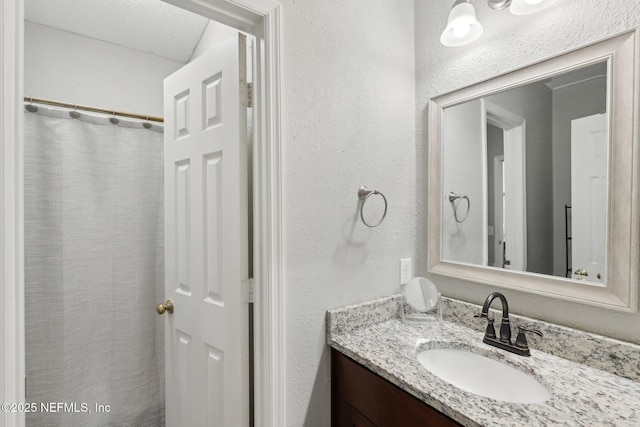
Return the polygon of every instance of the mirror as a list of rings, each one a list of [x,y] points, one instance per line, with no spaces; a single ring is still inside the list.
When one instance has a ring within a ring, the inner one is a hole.
[[[429,272],[556,296],[628,311],[637,311],[637,251],[638,227],[632,219],[637,217],[637,177],[634,160],[638,155],[634,124],[636,120],[636,65],[634,56],[637,34],[633,31],[432,99],[429,108]]]
[[[448,107],[443,110],[443,184],[449,203],[443,204],[442,257],[446,260],[573,278],[602,286],[605,274],[605,235],[607,166],[606,162],[608,121],[607,106],[608,60]]]
[[[440,295],[436,286],[431,280],[421,277],[415,277],[408,282],[407,283],[403,291],[406,303],[414,310],[421,313],[427,312],[436,307]]]
[[[421,323],[438,321],[442,320],[441,299],[441,295],[436,286],[431,280],[423,277],[415,277],[404,285],[402,292],[404,296],[404,300],[406,304],[402,304],[401,316],[402,322],[415,323]]]

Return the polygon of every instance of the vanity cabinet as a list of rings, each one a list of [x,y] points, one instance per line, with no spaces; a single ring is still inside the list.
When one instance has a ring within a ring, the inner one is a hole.
[[[395,427],[399,426],[408,427],[416,426],[425,427],[440,427],[463,426],[391,383],[336,350],[332,348],[331,353],[331,407],[332,427]]]

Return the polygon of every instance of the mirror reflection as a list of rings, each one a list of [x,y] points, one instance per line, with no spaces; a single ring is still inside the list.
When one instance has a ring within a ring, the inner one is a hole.
[[[442,123],[443,145],[443,190],[446,199],[442,205],[442,260],[565,277],[603,285],[605,274],[608,138],[608,61],[604,61],[445,108]]]

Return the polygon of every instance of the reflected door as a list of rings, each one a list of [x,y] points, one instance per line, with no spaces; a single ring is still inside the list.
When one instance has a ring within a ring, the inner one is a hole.
[[[598,114],[571,121],[571,173],[572,233],[572,278],[599,283],[603,283],[605,278],[605,243],[606,221],[606,191],[607,153],[606,149],[607,133],[607,114]]]
[[[240,103],[240,90],[244,79],[246,54],[244,37],[240,36],[200,57],[166,79],[164,99],[165,105],[165,297],[173,301],[173,313],[165,312],[166,400],[166,423],[167,427],[190,426],[247,426],[249,417],[248,386],[248,312],[243,300],[241,285],[247,277],[248,248],[247,227],[248,206],[247,185],[246,107]]]

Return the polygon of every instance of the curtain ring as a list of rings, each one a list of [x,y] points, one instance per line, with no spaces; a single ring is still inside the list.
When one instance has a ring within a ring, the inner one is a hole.
[[[460,223],[464,222],[467,218],[469,214],[470,208],[470,202],[469,198],[465,195],[459,195],[450,191],[448,198],[452,205],[454,214],[454,218],[456,222]],[[467,208],[464,216],[460,219],[458,215],[458,208],[460,203],[463,199],[467,201]]]
[[[382,223],[385,218],[387,213],[387,209],[388,205],[386,197],[382,193],[377,190],[369,190],[367,187],[361,186],[358,191],[358,196],[362,201],[360,208],[360,216],[363,223],[368,227],[372,228],[376,227]],[[384,211],[381,217],[378,222],[374,224],[370,224],[365,220],[363,212],[364,206],[366,202],[371,195],[379,195],[383,198],[384,204]]]
[[[69,114],[72,118],[76,119],[80,118],[81,114],[77,111],[77,104],[74,104],[74,108],[73,111],[69,112]]]
[[[38,107],[37,106],[33,104],[33,97],[30,97],[30,103],[27,105],[25,107],[28,112],[34,113],[38,111]]]

